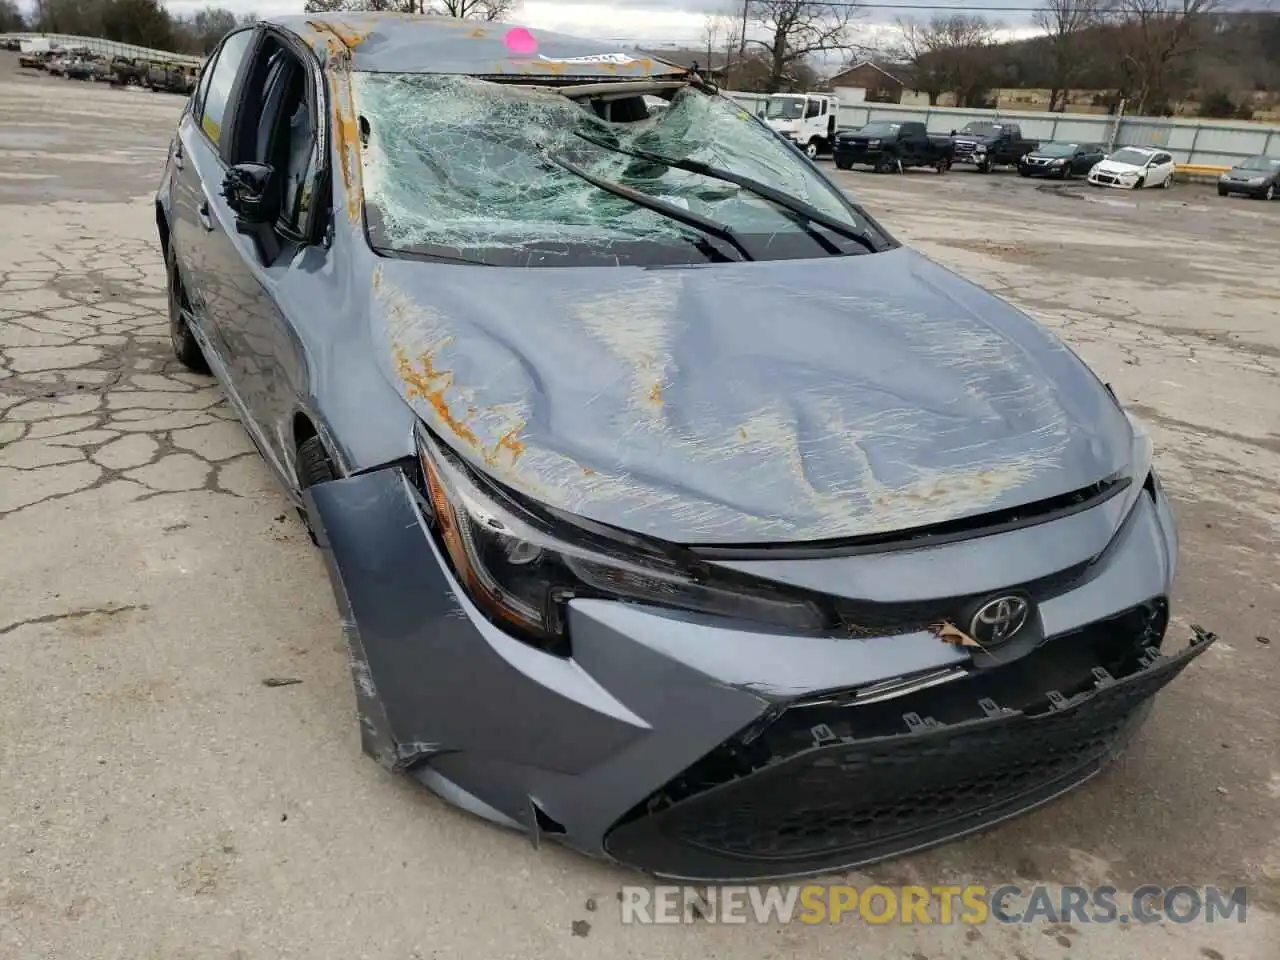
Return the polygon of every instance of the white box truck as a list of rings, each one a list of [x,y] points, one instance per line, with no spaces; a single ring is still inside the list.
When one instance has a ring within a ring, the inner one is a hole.
[[[839,102],[834,95],[822,93],[781,93],[769,95],[757,108],[757,113],[766,124],[781,135],[795,142],[811,158],[830,152],[834,144]]]

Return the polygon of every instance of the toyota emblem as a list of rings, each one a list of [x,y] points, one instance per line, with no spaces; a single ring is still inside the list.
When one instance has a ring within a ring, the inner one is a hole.
[[[969,635],[984,648],[998,647],[1012,640],[1026,624],[1031,608],[1029,601],[1022,596],[1008,595],[991,600],[980,607],[974,615],[970,624]]]

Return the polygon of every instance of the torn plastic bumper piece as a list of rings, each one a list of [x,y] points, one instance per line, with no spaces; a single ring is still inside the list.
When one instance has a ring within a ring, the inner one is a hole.
[[[346,634],[365,751],[393,771],[408,773],[456,805],[498,823],[662,876],[702,880],[766,879],[852,867],[960,836],[1036,806],[1087,779],[1122,747],[1144,717],[1150,698],[1215,639],[1200,630],[1188,650],[1167,657],[1159,651],[1168,617],[1162,597],[1056,637],[1007,668],[980,669],[940,685],[907,684],[890,696],[862,697],[869,683],[879,692],[887,674],[864,663],[842,667],[841,693],[797,683],[791,696],[725,681],[725,666],[663,647],[673,630],[698,633],[695,624],[628,605],[571,604],[572,656],[553,656],[521,642],[486,620],[457,583],[424,517],[422,499],[402,469],[391,467],[319,485],[304,493],[311,522],[325,555]],[[733,638],[707,636],[697,653],[733,655]],[[922,665],[933,673],[952,664],[950,649],[929,639],[948,659]]]
[[[912,712],[902,715],[903,733],[862,739],[837,733],[826,723],[808,729],[809,743],[771,745],[771,755],[756,769],[671,802],[672,787],[684,791],[711,767],[705,760],[652,797],[606,837],[606,850],[616,859],[640,869],[683,880],[756,880],[854,867],[931,846],[995,824],[1047,802],[1091,778],[1124,747],[1146,717],[1154,695],[1215,641],[1217,636],[1195,626],[1188,647],[1169,656],[1150,646],[1134,657],[1132,672],[1119,678],[1095,666],[1092,685],[1070,697],[1049,689],[1035,712],[1005,708],[989,698],[978,699],[975,718],[949,724]],[[721,754],[749,751],[749,744],[722,745]],[[767,739],[768,730],[752,734],[754,739]]]

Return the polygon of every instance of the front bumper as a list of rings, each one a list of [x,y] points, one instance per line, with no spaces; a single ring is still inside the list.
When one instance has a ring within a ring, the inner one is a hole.
[[[1102,173],[1090,173],[1087,178],[1087,182],[1092,185],[1109,187],[1116,189],[1124,189],[1129,190],[1137,188],[1139,180],[1130,180],[1124,183],[1117,175]]]
[[[1247,196],[1253,198],[1261,198],[1265,196],[1268,186],[1265,182],[1258,185],[1253,185],[1243,181],[1220,181],[1218,185],[1219,193],[1225,195],[1233,194]]]
[[[571,600],[568,613],[573,655],[557,658],[505,634],[482,615],[454,579],[424,520],[413,483],[398,469],[386,469],[309,488],[306,504],[328,564],[349,645],[364,749],[389,769],[408,772],[459,806],[498,823],[662,876],[701,880],[762,879],[844,868],[913,850],[999,822],[1085,781],[1125,744],[1144,718],[1151,697],[1213,640],[1201,633],[1185,652],[1159,655],[1176,547],[1171,515],[1156,486],[1138,500],[1120,531],[1086,569],[1045,578],[1037,642],[992,665],[923,631],[853,639],[781,636],[741,623],[603,600]],[[972,587],[1031,541],[1043,561],[1083,542],[1105,505],[1042,529],[1028,528],[956,546],[975,562],[955,572]],[[871,686],[901,683],[886,699],[852,700]],[[939,671],[958,674],[934,686],[912,688]],[[901,566],[882,567],[896,584]],[[891,563],[915,564],[904,550]]]
[[[1068,165],[1055,166],[1040,164],[1019,163],[1018,168],[1020,173],[1033,177],[1050,177],[1063,178],[1070,169]]]
[[[837,140],[833,150],[833,159],[857,165],[875,165],[885,153],[882,147],[871,148],[855,142],[842,142]]]

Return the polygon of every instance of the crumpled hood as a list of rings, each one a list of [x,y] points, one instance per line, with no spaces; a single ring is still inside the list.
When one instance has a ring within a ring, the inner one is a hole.
[[[1111,160],[1102,160],[1096,167],[1097,171],[1101,173],[1106,173],[1114,176],[1124,174],[1142,174],[1143,167]]]
[[[475,467],[535,500],[590,519],[681,543],[757,543],[846,537],[905,529],[1036,501],[1095,483],[1126,465],[1133,435],[1127,419],[1091,372],[1063,345],[1014,308],[904,247],[876,255],[667,268],[493,268],[383,260],[374,278],[371,333],[389,379],[427,424]]]

